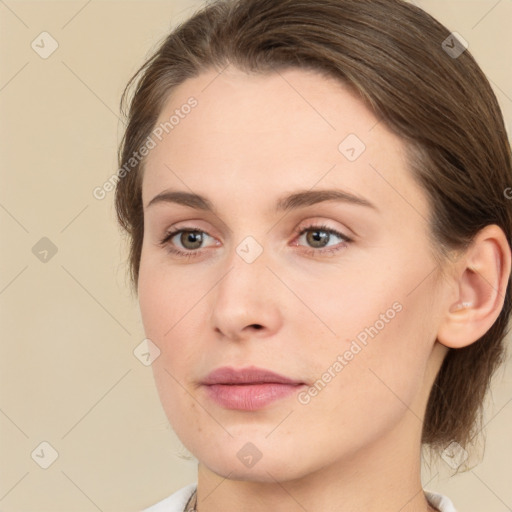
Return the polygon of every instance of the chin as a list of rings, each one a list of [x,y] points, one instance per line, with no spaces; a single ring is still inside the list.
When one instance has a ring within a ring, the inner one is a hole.
[[[276,481],[288,481],[302,478],[315,469],[315,460],[308,461],[308,454],[304,452],[302,447],[306,446],[310,449],[308,444],[302,440],[293,440],[291,435],[287,437],[288,445],[279,437],[272,441],[272,437],[265,439],[267,433],[260,433],[253,435],[249,433],[241,434],[231,437],[227,433],[223,440],[212,438],[207,441],[203,439],[182,439],[183,443],[199,462],[211,471],[220,476],[232,480],[272,483]],[[322,465],[322,461],[318,460],[318,470]]]
[[[224,478],[229,478],[230,480],[245,481],[265,483],[271,483],[287,481],[298,479],[309,473],[296,464],[293,468],[288,464],[290,459],[284,455],[278,460],[264,456],[256,463],[251,467],[245,467],[243,463],[236,457],[216,456],[219,454],[212,454],[211,456],[201,457],[200,463],[216,474]]]

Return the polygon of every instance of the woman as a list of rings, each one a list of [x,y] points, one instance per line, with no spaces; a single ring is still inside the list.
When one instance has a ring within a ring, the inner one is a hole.
[[[283,511],[450,512],[456,509],[448,498],[422,489],[420,475],[422,445],[449,452],[460,463],[479,428],[479,412],[492,373],[501,360],[505,333],[511,307],[510,288],[512,210],[504,192],[512,181],[511,152],[499,106],[486,78],[461,40],[419,8],[398,0],[221,0],[210,5],[172,32],[128,84],[138,83],[130,105],[120,156],[116,203],[119,221],[129,234],[131,275],[138,295],[145,332],[154,354],[153,370],[160,397],[173,429],[198,461],[198,481],[152,507],[148,511]]]

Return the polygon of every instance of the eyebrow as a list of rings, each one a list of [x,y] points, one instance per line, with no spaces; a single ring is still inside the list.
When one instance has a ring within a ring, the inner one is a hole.
[[[365,198],[355,195],[346,191],[331,189],[311,191],[313,190],[296,192],[281,198],[277,202],[275,206],[275,213],[285,212],[316,204],[327,201],[334,201],[347,203],[366,207],[378,210],[376,206]],[[215,209],[210,201],[206,198],[198,194],[186,192],[166,190],[160,193],[156,196],[146,205],[146,209],[156,204],[163,203],[174,203],[186,206],[192,208],[209,212],[216,213]]]

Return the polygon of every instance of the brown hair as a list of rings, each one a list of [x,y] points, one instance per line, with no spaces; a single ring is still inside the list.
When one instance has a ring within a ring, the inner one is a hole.
[[[510,244],[512,237],[512,209],[503,192],[512,182],[512,156],[500,108],[488,81],[468,50],[457,56],[445,50],[459,43],[450,38],[450,31],[420,8],[400,0],[220,0],[207,6],[169,34],[158,49],[130,80],[123,94],[120,108],[124,112],[128,91],[137,83],[129,108],[125,133],[119,149],[119,168],[123,167],[151,134],[163,106],[173,88],[209,69],[223,70],[229,63],[246,72],[267,73],[292,67],[312,69],[336,78],[351,86],[386,126],[405,140],[408,148],[411,171],[426,192],[431,206],[430,230],[441,262],[451,250],[464,249],[483,226],[495,224],[502,228]],[[511,309],[511,293],[508,285],[502,311],[490,330],[477,342],[461,349],[450,349],[431,390],[423,430],[423,442],[434,447],[444,446],[454,439],[464,446],[475,436],[481,423],[481,406],[493,373],[503,358],[503,342]],[[115,202],[119,222],[129,235],[131,279],[136,291],[143,236],[142,160],[117,182]]]

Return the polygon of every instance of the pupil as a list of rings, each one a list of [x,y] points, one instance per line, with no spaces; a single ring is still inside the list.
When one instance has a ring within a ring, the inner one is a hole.
[[[314,231],[309,233],[308,238],[309,238],[308,243],[312,243],[315,247],[318,246],[323,247],[328,241],[330,234],[324,231]],[[321,245],[314,245],[318,243],[319,241]]]
[[[184,232],[182,235],[181,243],[188,249],[194,249],[200,247],[200,246],[202,242],[202,237],[201,233],[197,232],[187,232],[189,233]],[[192,247],[186,245],[189,243],[192,244]]]

